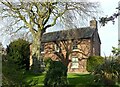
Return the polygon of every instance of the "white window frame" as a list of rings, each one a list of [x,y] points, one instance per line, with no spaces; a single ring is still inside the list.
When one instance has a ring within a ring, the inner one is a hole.
[[[72,50],[74,51],[78,50],[78,45],[76,41],[73,42]]]
[[[59,48],[55,43],[54,48],[54,50],[57,52],[59,52]]]
[[[77,44],[73,44],[73,50],[78,49],[78,45]]]
[[[77,68],[75,69],[79,68],[79,61],[77,57],[72,57],[72,64],[71,68]]]

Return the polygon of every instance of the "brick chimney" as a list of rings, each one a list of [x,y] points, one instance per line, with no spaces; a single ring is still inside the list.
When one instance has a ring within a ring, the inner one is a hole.
[[[94,29],[97,29],[97,21],[94,19],[90,21],[90,27]]]

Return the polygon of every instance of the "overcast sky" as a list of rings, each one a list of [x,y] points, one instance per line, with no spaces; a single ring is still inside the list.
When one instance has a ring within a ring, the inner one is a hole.
[[[109,56],[111,52],[112,48],[112,46],[117,47],[118,45],[118,21],[116,18],[115,22],[116,21],[114,25],[113,26],[112,22],[108,22],[108,24],[104,27],[99,27],[98,31],[99,29],[99,31],[101,42],[102,42],[101,47],[101,55],[104,56],[104,55]],[[101,17],[104,16],[108,15],[109,16],[113,14],[115,12],[117,12],[117,10],[115,9],[118,5],[119,0],[90,0],[93,1],[97,1],[101,2],[101,7],[102,9],[101,10],[105,13],[101,15]],[[5,44],[6,40],[4,37],[3,37],[0,37],[0,42],[4,42]],[[6,39],[9,40],[9,38]],[[0,26],[2,26],[1,24]]]
[[[108,23],[105,27],[101,27],[99,28],[99,32],[102,44],[101,45],[101,52],[102,56],[106,55],[109,56],[111,52],[112,48],[112,46],[117,47],[118,47],[118,21],[116,18],[115,23],[113,26],[112,22],[108,22]],[[102,9],[104,13],[103,17],[104,16],[108,15],[109,16],[113,15],[114,12],[118,12],[117,11],[116,7],[118,7],[118,4],[119,0],[99,0],[101,3]]]

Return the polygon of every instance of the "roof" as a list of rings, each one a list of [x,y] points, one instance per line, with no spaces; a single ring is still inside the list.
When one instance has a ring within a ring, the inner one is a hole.
[[[82,39],[91,38],[93,34],[95,31],[96,30],[89,27],[83,27],[85,28],[80,28],[72,29],[64,30],[52,32],[47,33],[43,34],[42,38],[42,42],[47,42],[58,41],[62,40],[75,39]]]

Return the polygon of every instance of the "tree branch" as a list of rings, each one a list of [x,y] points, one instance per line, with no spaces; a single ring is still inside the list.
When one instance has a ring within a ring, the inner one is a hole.
[[[65,9],[64,11],[60,13],[56,16],[54,17],[56,18],[54,18],[52,23],[44,27],[44,29],[46,29],[55,25],[58,18],[64,14],[67,10]]]

